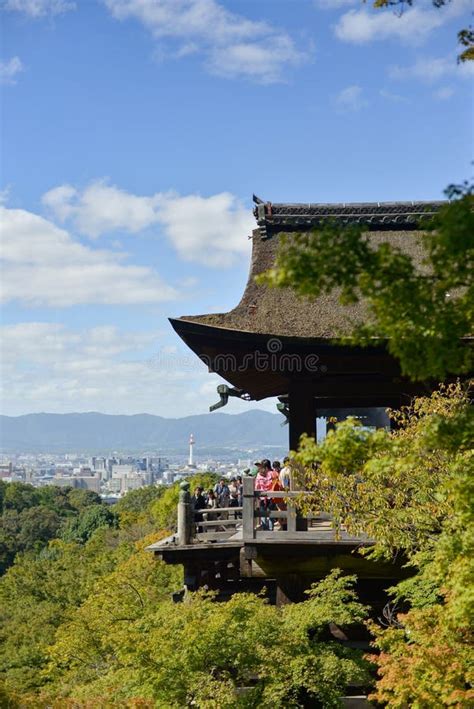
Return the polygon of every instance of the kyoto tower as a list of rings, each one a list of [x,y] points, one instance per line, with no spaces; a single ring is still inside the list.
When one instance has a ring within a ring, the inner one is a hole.
[[[190,467],[194,467],[193,456],[193,448],[195,441],[193,434],[191,433],[189,441],[189,455],[188,466]]]

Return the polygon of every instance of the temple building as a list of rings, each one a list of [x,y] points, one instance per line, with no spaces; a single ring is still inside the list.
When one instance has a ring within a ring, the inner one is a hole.
[[[312,300],[299,298],[291,289],[272,289],[255,283],[255,277],[273,266],[281,234],[313,230],[329,220],[344,225],[363,225],[372,244],[386,242],[401,249],[420,263],[423,256],[420,228],[439,210],[442,202],[342,204],[273,204],[254,197],[257,226],[252,235],[252,257],[248,282],[240,303],[228,313],[184,316],[170,321],[176,332],[195,353],[230,385],[217,387],[221,401],[210,410],[225,404],[230,395],[256,401],[271,397],[280,397],[280,409],[289,419],[289,448],[296,449],[301,433],[315,435],[316,417],[344,410],[356,411],[386,407],[397,408],[415,395],[427,391],[428,384],[414,384],[401,376],[398,364],[387,352],[384,346],[360,348],[337,344],[336,339],[351,333],[355,324],[363,324],[368,316],[363,302],[348,306],[341,306],[336,292]]]
[[[279,409],[289,421],[289,449],[296,450],[301,434],[315,435],[317,416],[365,413],[377,426],[386,424],[380,410],[400,407],[415,395],[429,392],[435,383],[413,383],[402,376],[397,361],[389,355],[384,343],[363,348],[341,343],[340,336],[350,335],[356,323],[364,323],[368,316],[364,302],[342,307],[335,292],[312,300],[298,298],[291,289],[271,289],[256,283],[255,277],[273,266],[281,235],[312,230],[330,221],[343,225],[360,224],[373,245],[386,242],[403,250],[419,263],[423,260],[422,227],[439,210],[442,202],[415,202],[347,204],[273,204],[254,197],[257,227],[252,234],[252,257],[248,282],[240,303],[228,313],[184,316],[170,321],[176,332],[206,365],[229,383],[218,385],[219,400],[210,410],[224,406],[230,396],[259,401],[269,397],[279,397]],[[353,537],[343,530],[336,536],[324,510],[302,518],[293,504],[298,491],[279,493],[285,504],[269,516],[281,521],[279,529],[271,531],[261,521],[261,498],[275,494],[255,491],[253,477],[244,478],[243,507],[197,520],[193,515],[189,486],[181,486],[177,533],[149,548],[167,563],[184,565],[185,587],[193,590],[203,585],[216,589],[223,598],[239,590],[259,590],[264,586],[277,604],[304,598],[304,589],[336,567],[358,575],[360,596],[375,607],[385,599],[383,591],[406,573],[401,560],[393,564],[370,561],[359,551],[374,541],[363,537]]]

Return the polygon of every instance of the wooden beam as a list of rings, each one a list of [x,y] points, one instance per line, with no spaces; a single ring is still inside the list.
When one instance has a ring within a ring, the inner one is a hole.
[[[339,568],[348,573],[355,573],[361,579],[396,579],[409,577],[413,572],[394,564],[371,561],[358,554],[339,554],[319,556],[309,553],[305,556],[291,556],[287,554],[283,556],[270,558],[262,556],[260,548],[256,559],[251,559],[247,573],[256,578],[270,578],[281,579],[293,575],[303,578],[315,580],[325,577],[332,569]]]

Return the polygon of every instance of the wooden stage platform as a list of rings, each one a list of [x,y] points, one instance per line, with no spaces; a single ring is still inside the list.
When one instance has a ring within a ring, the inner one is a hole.
[[[343,529],[335,530],[328,514],[320,513],[304,517],[298,514],[295,499],[302,495],[297,492],[266,493],[254,491],[254,479],[245,477],[242,507],[204,511],[204,519],[195,520],[188,484],[182,486],[178,511],[178,530],[175,534],[150,546],[148,550],[167,563],[184,565],[185,589],[192,590],[205,586],[228,595],[241,590],[255,589],[273,584],[280,590],[280,601],[300,600],[311,583],[323,578],[333,569],[338,568],[348,574],[356,574],[360,581],[380,581],[375,586],[385,588],[410,574],[399,559],[397,563],[376,561],[367,558],[366,553],[374,542],[366,536],[352,536]],[[260,501],[266,497],[282,500],[284,509],[262,514]],[[276,525],[272,531],[267,528]]]

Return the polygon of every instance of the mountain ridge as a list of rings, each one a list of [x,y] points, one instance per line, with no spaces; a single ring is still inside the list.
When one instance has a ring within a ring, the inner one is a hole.
[[[0,449],[4,452],[61,452],[77,450],[89,451],[153,449],[162,450],[178,448],[185,451],[190,433],[194,434],[197,444],[201,448],[243,447],[256,445],[287,446],[287,431],[281,426],[282,416],[265,411],[256,409],[236,414],[219,413],[198,414],[177,418],[170,418],[149,414],[105,414],[98,412],[79,412],[63,414],[45,413],[24,414],[19,416],[0,415]]]

